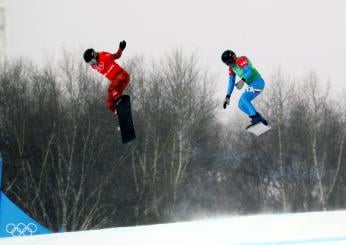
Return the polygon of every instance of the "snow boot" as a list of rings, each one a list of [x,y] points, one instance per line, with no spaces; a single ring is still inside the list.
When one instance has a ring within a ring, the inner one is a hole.
[[[256,125],[256,124],[261,122],[265,125],[267,126],[268,124],[268,122],[262,117],[260,113],[256,112],[256,114],[252,116],[248,116],[251,118],[251,124],[245,128],[247,129],[254,125]]]

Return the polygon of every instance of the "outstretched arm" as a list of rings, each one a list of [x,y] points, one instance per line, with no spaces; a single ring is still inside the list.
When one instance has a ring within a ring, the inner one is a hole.
[[[113,59],[117,59],[121,57],[122,53],[122,52],[126,47],[126,41],[124,40],[119,43],[119,47],[116,53],[113,54]]]
[[[227,91],[227,95],[226,93],[227,96],[231,96],[232,93],[234,88],[235,82],[235,74],[230,74],[229,77],[229,83]]]
[[[226,96],[223,104],[223,108],[226,109],[227,105],[229,105],[230,101],[230,97],[233,91],[235,83],[235,74],[230,69],[229,82],[229,83]]]
[[[113,59],[119,59],[120,58],[122,54],[122,50],[119,48],[116,53],[112,54],[113,55]]]

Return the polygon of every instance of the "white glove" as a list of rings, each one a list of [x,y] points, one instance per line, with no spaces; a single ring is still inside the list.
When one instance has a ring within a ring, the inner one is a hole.
[[[238,90],[242,89],[242,87],[243,87],[245,82],[244,79],[242,79],[238,81],[235,85]]]

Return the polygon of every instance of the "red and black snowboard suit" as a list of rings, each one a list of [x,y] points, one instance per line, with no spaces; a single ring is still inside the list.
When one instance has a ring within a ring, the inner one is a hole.
[[[114,60],[120,58],[122,54],[122,50],[118,48],[118,51],[114,54],[106,52],[98,52],[98,63],[90,66],[96,70],[103,75],[110,81],[108,89],[108,94],[106,102],[107,104],[107,108],[114,113],[116,109],[113,102],[120,97],[127,86],[130,80],[130,76],[122,67],[117,64]]]

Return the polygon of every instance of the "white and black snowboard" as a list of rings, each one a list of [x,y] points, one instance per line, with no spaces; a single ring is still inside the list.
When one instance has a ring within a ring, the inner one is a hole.
[[[266,125],[261,122],[258,123],[253,125],[252,125],[246,128],[247,131],[257,136],[259,136],[266,132],[270,129],[272,128],[268,125]]]

